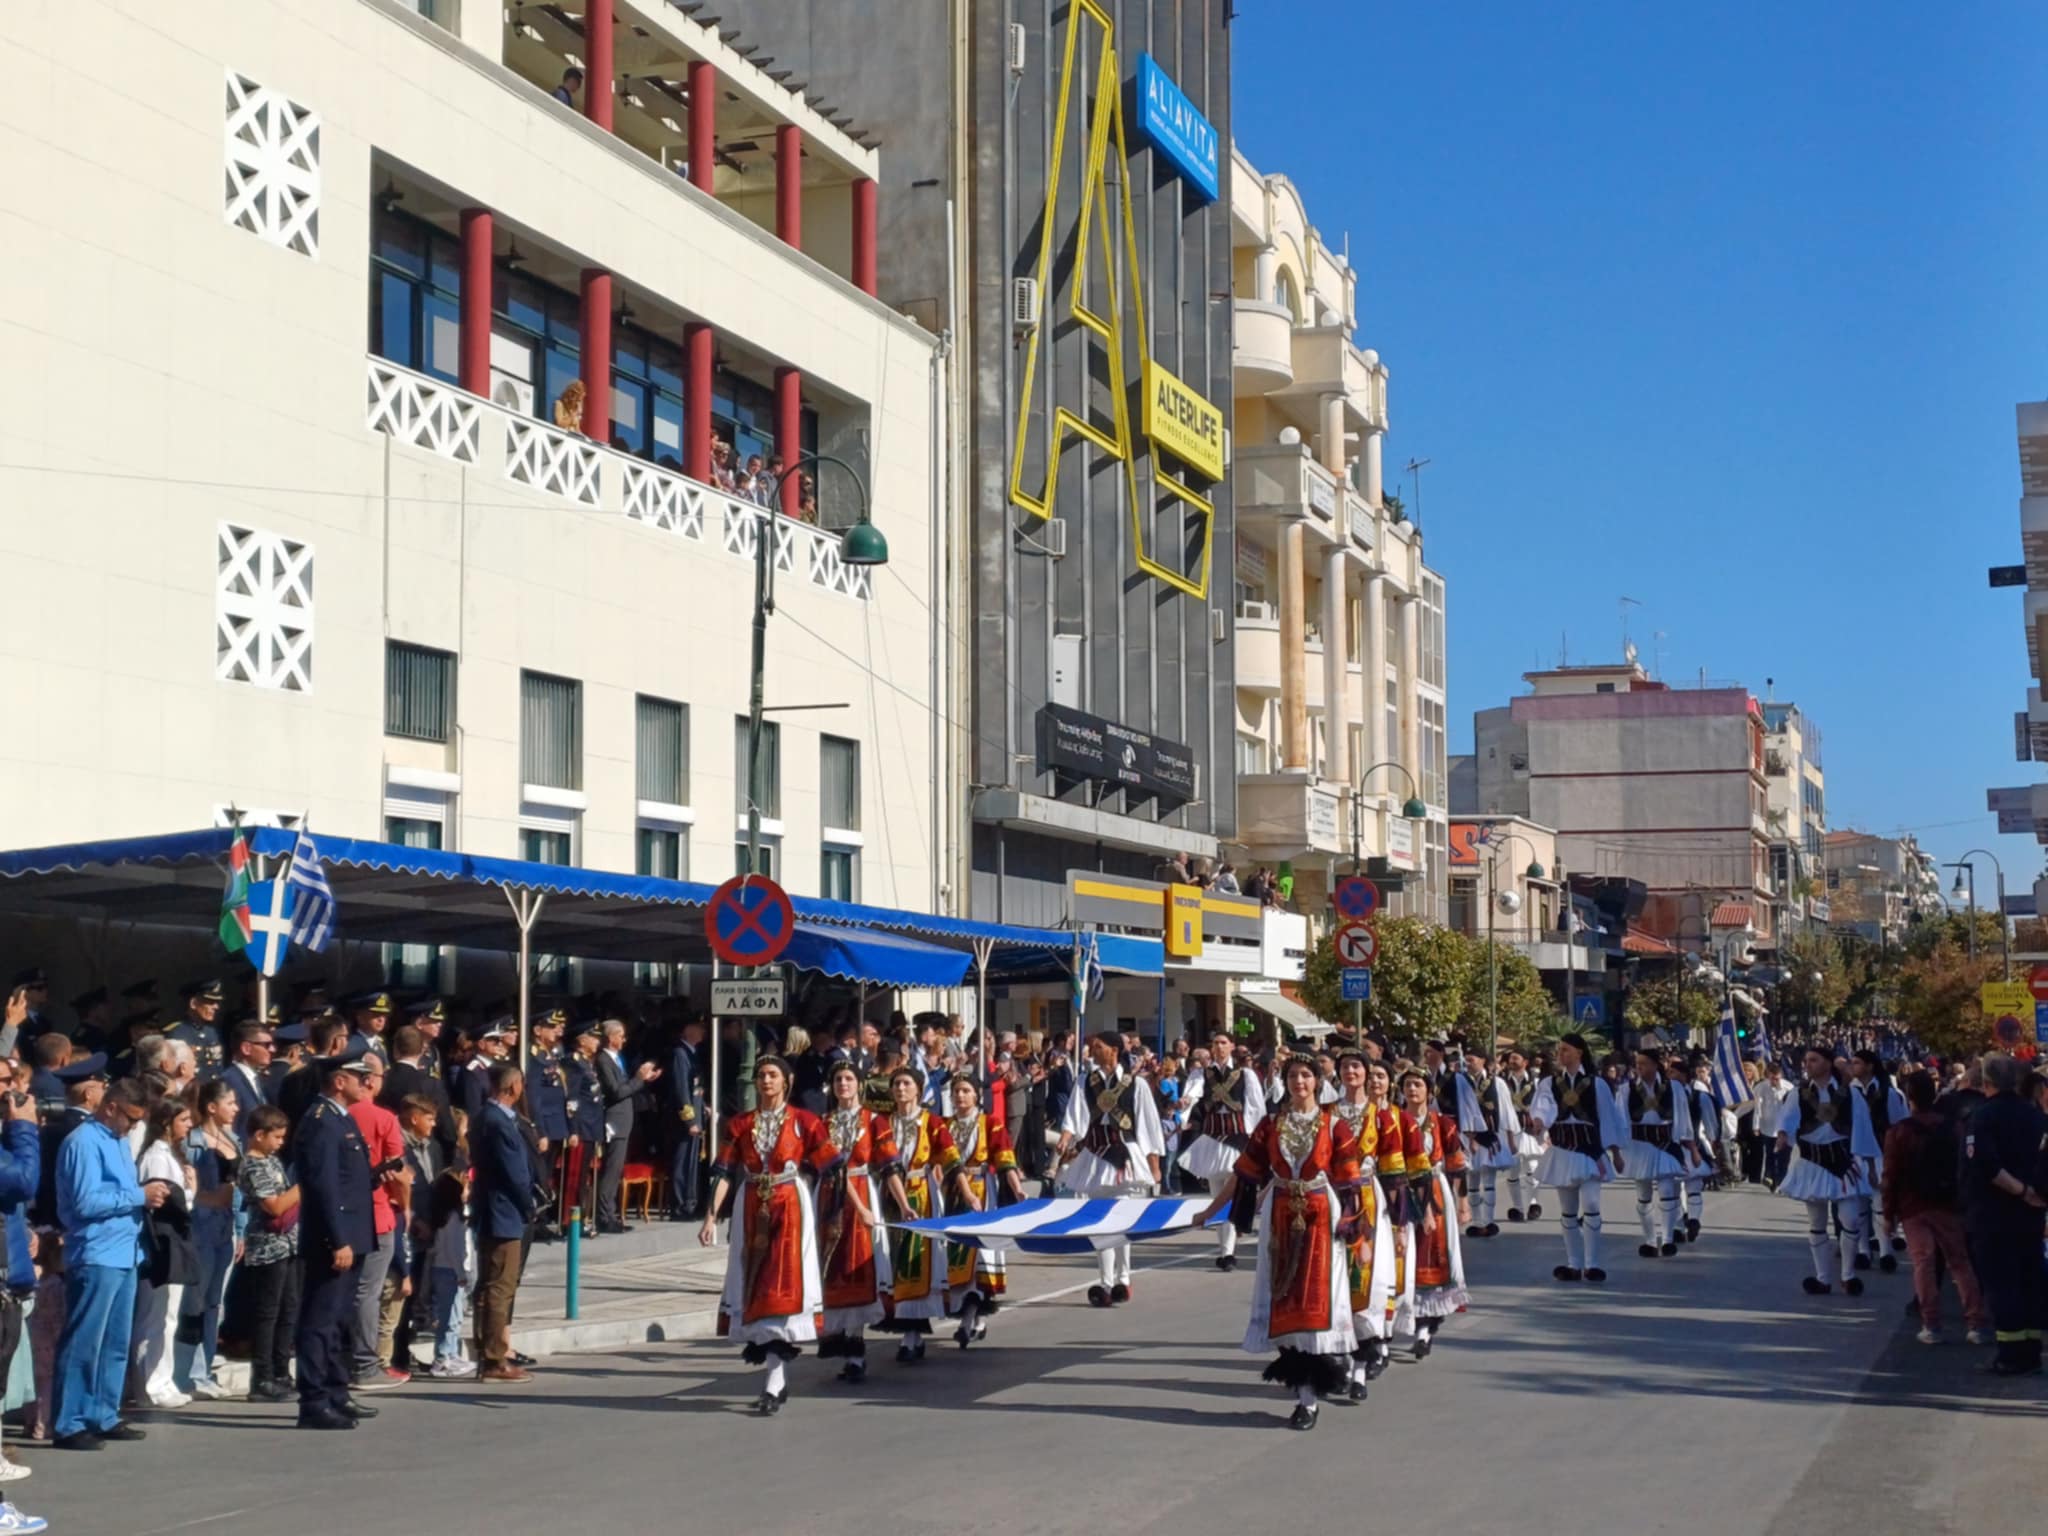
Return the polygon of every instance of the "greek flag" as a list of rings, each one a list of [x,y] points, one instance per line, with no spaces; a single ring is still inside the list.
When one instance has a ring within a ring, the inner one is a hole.
[[[334,897],[310,834],[301,828],[298,834],[284,882],[294,893],[290,940],[315,952],[325,952],[333,938],[337,909]]]
[[[1086,1000],[1102,1000],[1106,991],[1106,981],[1099,959],[1099,946],[1096,934],[1090,931],[1082,935],[1077,965],[1073,972],[1075,1013],[1085,1013]]]
[[[890,1225],[956,1243],[987,1249],[1015,1248],[1030,1253],[1086,1254],[1124,1242],[1171,1235],[1191,1228],[1195,1217],[1209,1203],[1208,1196],[1147,1199],[1138,1197],[1089,1199],[1072,1197],[1034,1199],[991,1211],[927,1218]]]
[[[1715,1039],[1712,1076],[1713,1092],[1721,1107],[1725,1109],[1751,1097],[1743,1070],[1732,998],[1724,996],[1724,1003]]]

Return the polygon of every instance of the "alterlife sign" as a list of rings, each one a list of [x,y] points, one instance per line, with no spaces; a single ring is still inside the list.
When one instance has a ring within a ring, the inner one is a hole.
[[[1207,203],[1217,199],[1220,189],[1220,138],[1215,128],[1149,53],[1140,53],[1137,62],[1136,91],[1140,131],[1156,150],[1163,154]]]

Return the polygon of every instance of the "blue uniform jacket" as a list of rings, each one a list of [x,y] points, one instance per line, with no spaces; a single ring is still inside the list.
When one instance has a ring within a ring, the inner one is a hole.
[[[367,1147],[353,1118],[336,1101],[323,1097],[315,1101],[298,1127],[293,1154],[301,1190],[300,1253],[325,1263],[339,1247],[349,1247],[359,1257],[376,1247],[372,1201],[373,1182]]]
[[[567,1105],[570,1097],[561,1061],[545,1055],[532,1058],[526,1084],[527,1109],[538,1135],[554,1146],[565,1141],[570,1133],[570,1123]]]
[[[570,1132],[587,1144],[601,1147],[604,1140],[604,1102],[594,1066],[579,1057],[571,1057],[564,1065]]]
[[[28,1206],[38,1192],[41,1157],[38,1130],[33,1122],[9,1119],[0,1133],[0,1214],[4,1214],[8,1290],[16,1293],[33,1292],[36,1280],[29,1244]]]
[[[533,1175],[526,1141],[514,1116],[500,1104],[490,1103],[470,1126],[469,1143],[475,1183],[472,1204],[473,1227],[479,1237],[503,1240],[519,1239],[532,1221],[536,1210]]]

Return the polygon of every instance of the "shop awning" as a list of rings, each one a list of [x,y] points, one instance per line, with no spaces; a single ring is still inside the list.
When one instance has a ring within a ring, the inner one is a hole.
[[[1319,1039],[1331,1033],[1335,1026],[1325,1021],[1304,1006],[1280,992],[1239,991],[1238,1001],[1266,1014],[1283,1025],[1296,1036]]]
[[[709,963],[701,916],[715,887],[703,884],[321,835],[314,840],[336,900],[341,939],[517,951],[520,935],[511,893],[543,896],[533,946],[598,959]],[[217,921],[224,863],[232,835],[228,829],[209,830],[0,853],[0,910],[27,916],[91,918],[211,931]],[[799,969],[881,986],[946,988],[961,985],[972,964],[967,951],[879,929],[811,920],[798,899],[799,920],[784,958]],[[247,832],[252,854],[279,859],[296,843],[296,832],[260,827]]]

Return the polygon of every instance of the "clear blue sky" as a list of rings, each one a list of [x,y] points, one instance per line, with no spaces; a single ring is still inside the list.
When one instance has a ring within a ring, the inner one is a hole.
[[[2029,683],[2018,591],[1987,591],[1985,567],[2019,561],[2014,401],[2048,396],[2048,7],[2011,1],[1677,4],[1407,0],[1237,0],[1234,135],[1255,166],[1292,177],[1333,246],[1348,233],[1359,280],[1359,344],[1378,348],[1391,370],[1387,480],[1419,455],[1428,558],[1448,579],[1453,751],[1470,749],[1472,711],[1507,699],[1534,663],[1617,657],[1622,595],[1640,600],[1630,631],[1667,679],[1728,678],[1800,703],[1822,726],[1830,825],[1915,829],[1942,856],[1992,846],[2018,889],[2042,869],[2033,838],[1996,838],[1983,791],[2040,777],[2012,759],[2012,719]]]

